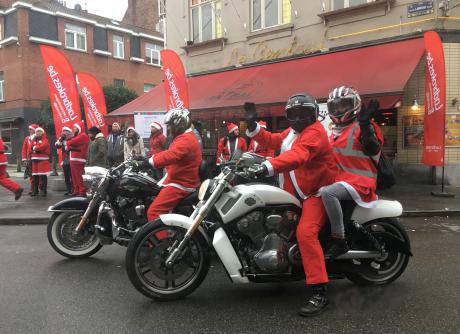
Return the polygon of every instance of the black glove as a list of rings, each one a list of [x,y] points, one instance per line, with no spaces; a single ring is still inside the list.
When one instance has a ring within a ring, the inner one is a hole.
[[[144,156],[134,156],[132,159],[136,161],[143,162],[148,162],[149,158],[148,158]]]
[[[256,121],[258,117],[255,104],[251,102],[245,102],[244,104],[245,116],[245,120],[247,124],[247,129],[251,132],[255,130],[257,126],[257,122]]]
[[[149,159],[145,157],[141,156],[135,156],[132,161],[132,165],[136,168],[140,170],[144,170],[152,168],[151,164],[149,163]]]
[[[268,170],[265,164],[255,164],[251,166],[247,169],[247,171],[248,175],[252,178],[256,178],[267,175],[268,174]]]
[[[368,103],[367,107],[362,107],[358,117],[358,121],[360,126],[365,126],[370,124],[370,121],[374,114],[379,108],[379,102],[376,100],[372,100]]]

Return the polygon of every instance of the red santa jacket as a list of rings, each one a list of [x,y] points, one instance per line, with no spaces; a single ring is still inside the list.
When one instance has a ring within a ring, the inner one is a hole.
[[[31,146],[32,140],[30,136],[26,136],[22,146],[22,161],[30,160],[29,159],[31,151]]]
[[[49,161],[50,157],[50,145],[48,140],[46,136],[46,134],[43,134],[41,138],[34,137],[31,143],[31,160],[34,161]]]
[[[166,139],[166,137],[161,132],[157,132],[156,134],[150,137],[150,147],[148,153],[148,157],[152,157],[151,156],[160,152],[164,150],[164,146]]]
[[[335,180],[344,186],[358,205],[369,208],[375,206],[377,198],[376,192],[378,171],[377,167],[380,156],[380,153],[372,157],[365,155],[359,138],[360,134],[359,123],[355,122],[350,125],[336,138],[332,137],[332,142],[334,154],[339,170]],[[372,122],[378,140],[383,145],[384,140],[379,126],[374,122]]]
[[[153,155],[149,160],[150,164],[156,168],[166,168],[167,172],[165,176],[160,182],[163,186],[173,186],[186,191],[193,192],[200,185],[199,173],[199,169],[202,159],[202,154],[200,146],[196,137],[192,130],[190,129],[184,133],[176,137],[172,142],[169,149]]]
[[[256,154],[269,158],[273,158],[275,155],[275,151],[273,150],[268,149],[255,140],[253,138],[250,142],[249,149],[248,147],[248,152],[256,153]]]
[[[67,141],[66,145],[67,149],[70,153],[69,158],[70,161],[85,163],[86,162],[89,142],[89,138],[84,131],[84,127],[83,122],[76,123],[80,129],[78,134],[69,140]]]
[[[226,161],[229,161],[231,157],[229,152],[234,152],[239,149],[243,152],[247,152],[247,144],[245,139],[241,137],[237,137],[233,149],[233,151],[231,149],[230,145],[230,141],[225,139],[227,138],[226,137],[222,137],[219,141],[218,145],[217,154],[216,164],[218,165]],[[224,160],[222,160],[222,159],[222,154],[224,158]],[[225,143],[226,140],[226,144]]]
[[[331,184],[334,182],[337,170],[332,149],[325,130],[321,123],[318,121],[304,129],[300,134],[290,128],[281,133],[271,133],[263,129],[258,125],[256,129],[252,132],[247,132],[248,136],[254,139],[266,147],[275,151],[280,150],[281,152],[279,156],[264,162],[268,169],[270,175],[279,174],[280,187],[294,195],[304,199],[316,194],[319,189],[323,186]]]
[[[0,137],[0,166],[9,164],[7,162],[7,158],[5,153],[6,149],[3,141]]]

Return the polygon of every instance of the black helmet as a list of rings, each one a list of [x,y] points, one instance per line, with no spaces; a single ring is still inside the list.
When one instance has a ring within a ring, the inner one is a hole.
[[[287,103],[285,108],[286,116],[291,126],[295,131],[300,132],[308,126],[312,124],[316,121],[318,117],[319,109],[318,105],[315,99],[309,94],[300,93],[292,96],[288,99]]]
[[[191,127],[191,122],[190,113],[188,109],[182,108],[176,108],[170,110],[166,115],[165,119],[165,123],[170,130],[173,137],[175,137],[183,133]]]

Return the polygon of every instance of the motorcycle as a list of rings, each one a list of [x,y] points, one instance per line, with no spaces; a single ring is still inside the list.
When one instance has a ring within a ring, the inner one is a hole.
[[[102,246],[116,243],[126,247],[132,237],[140,227],[147,223],[146,210],[161,189],[157,181],[146,173],[137,169],[135,161],[127,160],[118,166],[109,170],[99,167],[86,167],[84,178],[89,193],[87,197],[75,197],[63,200],[48,208],[48,211],[53,213],[47,227],[47,233],[48,241],[56,252],[68,258],[82,258],[91,256],[100,250]],[[197,195],[194,193],[179,203],[174,212],[188,215],[193,211],[193,207],[197,202]]]
[[[198,288],[206,276],[210,265],[211,250],[215,251],[233,283],[266,282],[285,282],[305,279],[301,258],[296,239],[296,230],[302,210],[301,202],[288,192],[268,184],[252,183],[234,185],[235,178],[255,179],[248,168],[260,159],[252,154],[244,153],[237,164],[225,166],[219,175],[202,183],[198,196],[199,202],[191,216],[169,214],[161,215],[159,219],[142,227],[130,242],[126,255],[126,268],[129,279],[136,289],[149,298],[163,300],[177,299],[188,295]],[[326,259],[327,270],[330,278],[347,278],[358,285],[380,285],[387,284],[397,279],[407,267],[411,254],[409,237],[398,219],[402,212],[402,206],[398,201],[379,200],[375,208],[369,209],[346,204],[344,208],[346,219],[346,236],[350,251],[334,259]],[[331,235],[326,226],[319,236],[323,249]]]

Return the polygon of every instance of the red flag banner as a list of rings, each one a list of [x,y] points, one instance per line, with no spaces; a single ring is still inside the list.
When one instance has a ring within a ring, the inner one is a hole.
[[[442,42],[439,36],[436,32],[431,31],[424,34],[426,64],[425,87],[425,110],[424,133],[424,146],[422,163],[432,166],[444,166],[445,134],[445,112],[446,90],[445,67],[444,55]]]
[[[80,72],[76,74],[81,93],[84,106],[86,123],[88,128],[93,127],[98,127],[106,137],[108,134],[108,129],[106,125],[104,117],[107,115],[107,111],[103,89],[97,79],[89,73]]]
[[[188,89],[185,72],[182,62],[175,51],[168,49],[161,50],[161,56],[164,73],[164,84],[165,90],[167,111],[168,111],[174,108],[189,108],[189,98]]]
[[[81,116],[78,93],[73,70],[71,65],[63,53],[56,48],[44,45],[40,45],[40,49],[44,65],[45,73],[47,78],[50,95],[51,105],[56,135],[58,139],[62,131],[62,127],[66,126],[72,129],[74,123],[81,121]]]

